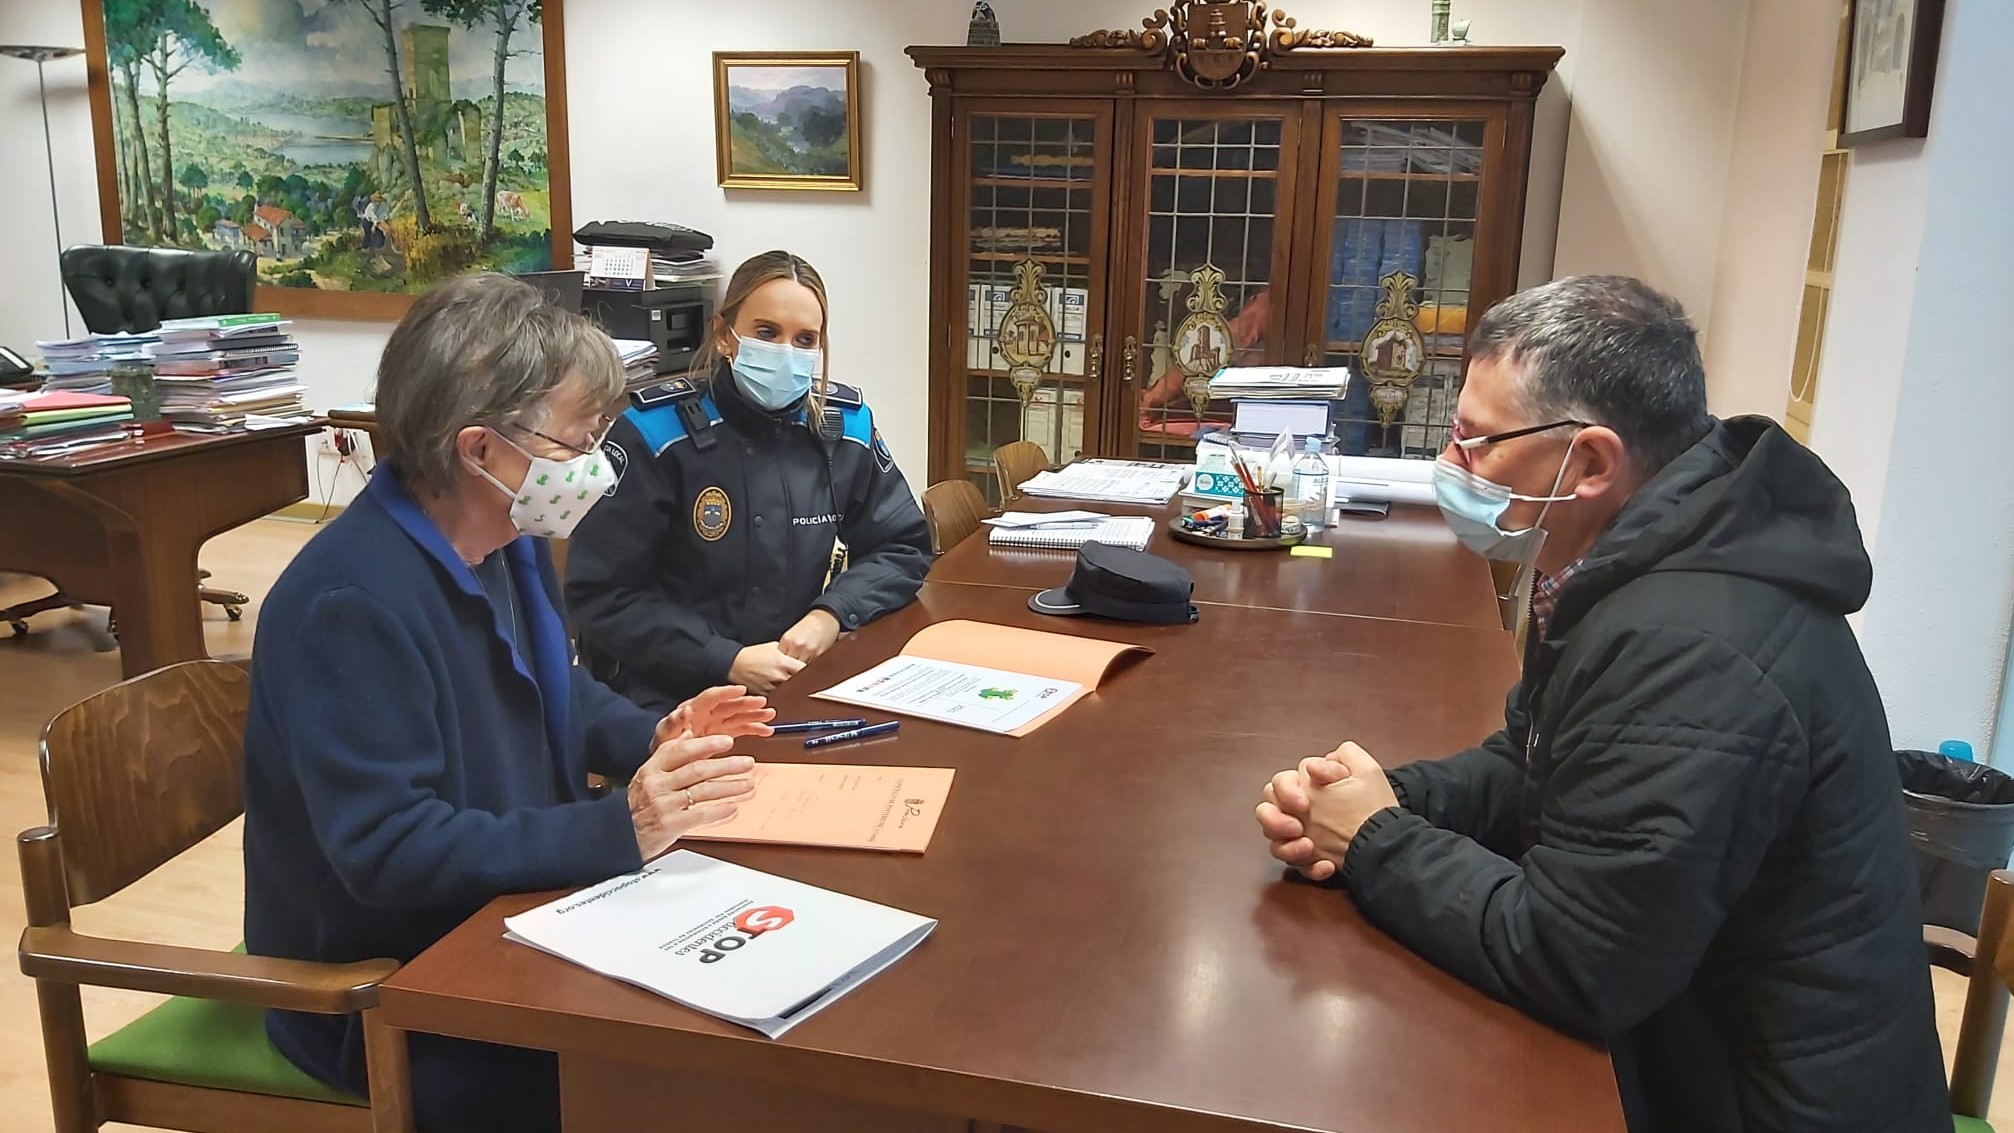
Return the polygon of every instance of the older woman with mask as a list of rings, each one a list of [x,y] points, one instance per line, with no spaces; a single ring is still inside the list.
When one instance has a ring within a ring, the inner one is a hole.
[[[499,894],[581,885],[633,870],[691,828],[732,815],[753,759],[728,754],[737,736],[768,735],[769,709],[739,688],[711,689],[659,720],[604,688],[573,664],[558,610],[557,582],[544,538],[563,537],[614,481],[598,448],[623,385],[612,343],[587,321],[547,304],[524,282],[488,274],[458,278],[421,297],[391,335],[380,362],[376,407],[390,452],[359,499],[308,543],[275,584],[259,615],[245,746],[246,945],[255,954],[328,961],[413,957]],[[557,1129],[557,1071],[549,1054],[415,1035],[409,1045],[416,1108],[422,1130]],[[359,1019],[272,1012],[267,1029],[278,1050],[317,1079],[357,1091],[366,1087]],[[586,788],[590,770],[630,781],[627,790],[593,799]]]

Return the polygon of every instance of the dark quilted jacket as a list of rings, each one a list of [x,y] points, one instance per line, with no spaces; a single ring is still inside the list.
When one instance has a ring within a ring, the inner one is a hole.
[[[1510,694],[1504,730],[1456,757],[1392,770],[1404,810],[1383,812],[1363,827],[1346,857],[1343,881],[1369,920],[1462,979],[1561,1028],[1609,1043],[1631,1131],[1946,1133],[1952,1129],[1897,777],[1882,702],[1846,619],[1868,596],[1872,573],[1846,489],[1818,459],[1764,418],[1724,421],[1638,492],[1561,590],[1547,637],[1528,646],[1524,683]]]

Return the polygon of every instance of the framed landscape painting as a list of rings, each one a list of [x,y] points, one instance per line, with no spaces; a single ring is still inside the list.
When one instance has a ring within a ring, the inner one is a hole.
[[[259,259],[258,309],[313,316],[397,318],[432,283],[470,270],[525,272],[572,266],[561,0],[83,0],[104,240],[131,245],[253,251]]]
[[[715,53],[714,62],[718,183],[725,188],[860,190],[862,183],[862,164],[858,53]]]

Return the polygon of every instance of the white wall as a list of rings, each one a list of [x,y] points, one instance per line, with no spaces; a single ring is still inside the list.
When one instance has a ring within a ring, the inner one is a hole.
[[[1708,336],[1719,257],[1720,231],[1749,8],[1748,0],[1591,0],[1585,6],[1579,37],[1581,56],[1573,69],[1573,125],[1568,144],[1555,272],[1560,275],[1605,271],[1640,277],[1679,299]]]
[[[1785,408],[1820,165],[1840,8],[1839,0],[1766,0],[1751,5],[1717,251],[1719,265],[1704,344],[1710,404],[1722,416],[1756,413],[1781,417]]]
[[[1881,688],[1898,746],[1931,747],[1945,737],[1969,739],[1983,753],[1992,742],[2014,610],[2014,448],[1995,437],[2014,416],[2014,375],[1992,336],[1999,313],[2014,307],[2014,213],[2009,213],[2007,186],[2014,181],[2014,86],[1997,46],[2014,36],[2014,7],[2001,0],[1954,0],[1947,6],[1929,138],[1864,145],[1854,151],[1811,443],[1852,488],[1875,561],[1874,593],[1860,622],[1862,644]],[[2001,736],[2000,756],[2009,758],[2011,737]]]
[[[962,42],[970,6],[960,0],[743,1],[724,12],[697,17],[692,6],[648,0],[569,0],[567,26],[575,218],[671,219],[713,233],[724,263],[781,244],[817,263],[832,288],[835,376],[866,387],[898,458],[920,489],[925,467],[929,102],[922,79],[901,50],[906,44]],[[1632,271],[1680,293],[1703,319],[1710,289],[1748,0],[1708,0],[1681,21],[1656,0],[1465,0],[1457,6],[1478,43],[1560,44],[1568,53],[1540,101],[1522,275],[1527,284],[1551,277],[1556,229],[1562,270]],[[714,183],[709,52],[718,49],[828,49],[857,48],[863,54],[867,190],[858,195],[724,192]],[[21,250],[14,288],[0,297],[0,342],[24,346],[61,328],[45,187],[34,177],[0,177],[0,244]],[[52,66],[52,106],[65,244],[98,240],[95,181],[82,63],[76,60]],[[298,327],[311,403],[325,407],[366,397],[386,324],[303,321]],[[1010,41],[1055,41],[1099,27],[1133,27],[1154,5],[1145,0],[1015,0],[996,6]],[[1303,0],[1286,6],[1302,25],[1358,30],[1389,46],[1424,43],[1429,20],[1425,0]],[[42,153],[32,66],[0,59],[0,152],[33,174]],[[0,3],[0,42],[83,42],[75,3]],[[1567,158],[1570,132],[1579,158]]]

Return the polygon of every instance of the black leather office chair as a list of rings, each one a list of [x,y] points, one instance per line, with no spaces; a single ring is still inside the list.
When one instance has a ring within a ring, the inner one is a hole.
[[[96,333],[137,332],[155,329],[166,319],[251,312],[257,276],[257,257],[250,251],[197,251],[129,246],[79,245],[63,250],[60,260],[62,281],[90,331]],[[61,592],[0,610],[0,619],[8,622],[17,636],[27,634],[26,617],[74,604]],[[250,598],[242,593],[198,586],[201,600],[222,607],[231,621],[237,621]],[[208,577],[208,571],[201,571],[198,582]]]
[[[166,319],[251,312],[257,278],[257,257],[250,251],[198,251],[127,246],[79,245],[64,250],[60,260],[63,283],[92,333],[137,332],[155,329]]]

